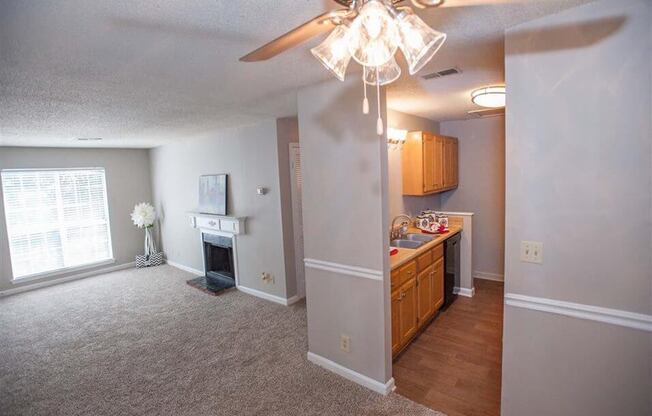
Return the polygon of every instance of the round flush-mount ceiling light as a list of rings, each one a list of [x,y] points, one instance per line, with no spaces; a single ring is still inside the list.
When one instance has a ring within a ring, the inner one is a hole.
[[[498,108],[505,107],[506,97],[506,90],[505,86],[490,86],[474,90],[471,94],[472,100],[475,104],[483,107]]]

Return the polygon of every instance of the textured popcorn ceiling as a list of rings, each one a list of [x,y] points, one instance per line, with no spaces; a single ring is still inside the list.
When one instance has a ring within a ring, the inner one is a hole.
[[[263,118],[297,114],[296,89],[331,77],[309,53],[309,48],[320,40],[316,39],[269,61],[258,63],[240,63],[239,57],[319,13],[337,7],[334,1],[322,0],[162,0],[158,1],[98,0],[1,0],[0,5],[0,145],[43,146],[88,146],[147,147],[209,135],[219,128],[254,122]],[[456,65],[464,71],[463,75],[428,81],[403,76],[389,91],[389,107],[438,120],[463,118],[467,110],[474,109],[467,94],[475,87],[503,81],[503,29],[518,23],[582,3],[588,0],[528,0],[517,4],[418,11],[435,28],[448,33],[448,41],[422,74]],[[76,137],[103,137],[102,142],[78,142]],[[359,66],[352,64],[348,76],[358,76]]]

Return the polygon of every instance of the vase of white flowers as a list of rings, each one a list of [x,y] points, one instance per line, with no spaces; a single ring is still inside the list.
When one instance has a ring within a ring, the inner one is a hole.
[[[156,212],[154,208],[151,204],[142,202],[136,205],[131,215],[131,219],[135,225],[145,230],[144,255],[136,255],[136,267],[143,267],[154,266],[162,264],[163,258],[163,253],[157,251],[156,244],[152,232],[155,220],[156,220]]]

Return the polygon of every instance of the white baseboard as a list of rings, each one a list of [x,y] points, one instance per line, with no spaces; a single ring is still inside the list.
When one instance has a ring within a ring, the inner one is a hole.
[[[285,298],[240,285],[237,285],[237,289],[245,293],[267,300],[286,306],[292,305],[303,298],[296,295],[289,298]],[[166,260],[166,263],[171,266],[195,275],[200,276],[204,276],[204,272],[194,268],[177,263],[172,261]]]
[[[373,391],[383,395],[387,395],[395,389],[394,378],[390,378],[385,384],[350,369],[312,352],[308,352],[307,357],[309,361],[321,367],[339,375],[347,379],[363,386]]]
[[[237,289],[245,293],[267,300],[286,306],[288,306],[298,301],[299,300],[298,296],[294,296],[290,298],[285,298],[267,293],[265,292],[240,285],[237,285]]]
[[[287,299],[287,306],[291,305],[305,298],[305,296],[304,296],[295,295]]]
[[[469,297],[473,297],[475,293],[475,287],[474,287],[470,289],[466,288],[454,287],[453,292],[455,294],[462,296]]]
[[[204,276],[204,272],[194,268],[177,263],[166,259],[166,263],[171,266],[190,273],[199,276]]]
[[[504,280],[504,275],[500,274],[485,272],[478,271],[474,271],[473,274],[473,278],[503,282]]]
[[[80,273],[68,276],[36,283],[0,291],[0,297],[4,297],[37,289],[42,288],[89,277],[135,267],[135,261],[127,263]]]
[[[641,314],[623,310],[607,308],[584,304],[562,301],[553,299],[529,296],[511,293],[506,293],[504,297],[506,305],[521,308],[567,316],[582,319],[589,320],[626,327],[634,329],[652,332],[652,315]]]

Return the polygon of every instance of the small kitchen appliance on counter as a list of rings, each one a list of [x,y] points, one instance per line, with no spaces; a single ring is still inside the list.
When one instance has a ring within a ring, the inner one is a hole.
[[[415,221],[416,227],[426,233],[435,234],[439,234],[443,233],[448,232],[448,216],[443,214],[438,213],[432,210],[426,210],[421,212],[420,216],[417,216]]]

